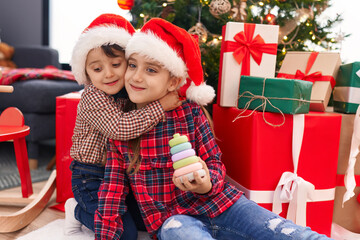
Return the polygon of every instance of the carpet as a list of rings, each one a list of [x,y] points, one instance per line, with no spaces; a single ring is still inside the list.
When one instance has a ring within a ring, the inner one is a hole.
[[[0,142],[0,190],[11,188],[15,187],[20,186],[20,180],[19,173],[17,168],[15,154],[13,144],[12,142]],[[40,151],[38,161],[38,169],[31,170],[31,177],[33,183],[43,181],[48,179],[52,171],[45,170],[47,165],[55,154],[55,145],[51,142],[46,142],[40,146]]]
[[[94,238],[94,233],[85,227],[83,227],[83,233],[76,235],[68,236],[64,236],[63,231],[65,220],[63,219],[58,219],[54,221],[49,223],[43,227],[27,234],[21,237],[17,238],[17,240],[50,240],[48,239],[55,240],[93,240]],[[150,240],[149,235],[145,232],[139,232],[138,239],[139,240]]]
[[[332,223],[332,225],[331,238],[335,240],[359,240],[360,238],[360,234],[351,232],[344,228],[340,226],[335,223]]]

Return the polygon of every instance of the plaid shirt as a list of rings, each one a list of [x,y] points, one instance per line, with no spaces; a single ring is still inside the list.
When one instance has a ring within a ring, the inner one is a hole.
[[[130,184],[140,209],[147,230],[153,238],[156,238],[156,232],[167,218],[175,214],[198,215],[205,214],[212,218],[222,213],[236,202],[240,197],[242,193],[233,186],[224,180],[226,172],[225,167],[221,161],[221,153],[210,130],[208,122],[204,114],[198,105],[187,102],[172,111],[166,112],[166,121],[160,123],[153,129],[141,136],[140,150],[141,164],[139,172],[133,175],[127,175],[126,170],[129,165],[128,152],[132,152],[127,142],[110,140],[108,155],[105,171],[104,181],[98,192],[99,198],[98,208],[95,214],[95,239],[120,239],[123,229],[121,217],[126,211],[125,198],[129,191]],[[172,183],[173,170],[170,152],[169,141],[176,132],[188,136],[193,149],[206,163],[209,169],[212,183],[212,188],[209,193],[202,195],[191,192],[183,192]]]
[[[125,113],[122,110],[126,100],[121,98],[117,101],[111,96],[104,93],[92,85],[88,85],[82,94],[81,99],[78,105],[76,122],[72,139],[73,144],[70,150],[70,154],[73,159],[82,162],[94,164],[102,163],[106,158],[106,146],[109,138],[121,140],[129,140],[137,137],[153,128],[160,120],[164,118],[164,111],[159,101],[154,102],[142,109]]]

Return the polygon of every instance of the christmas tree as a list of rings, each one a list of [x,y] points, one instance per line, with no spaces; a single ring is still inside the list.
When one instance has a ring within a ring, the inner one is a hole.
[[[282,61],[287,51],[313,51],[334,50],[338,49],[337,39],[331,31],[332,27],[337,23],[341,22],[341,18],[339,14],[332,19],[321,19],[321,14],[330,4],[330,0],[263,0],[261,1],[255,0],[149,0],[136,0],[130,12],[133,18],[132,22],[136,28],[141,28],[142,25],[152,17],[159,17],[167,20],[199,36],[199,42],[202,54],[202,60],[205,76],[207,83],[217,89],[218,81],[222,27],[229,21],[238,22],[269,24],[276,24],[280,27],[278,39],[277,70],[281,65]]]

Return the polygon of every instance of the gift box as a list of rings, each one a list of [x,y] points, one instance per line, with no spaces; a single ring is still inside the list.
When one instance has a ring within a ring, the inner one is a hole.
[[[339,152],[337,173],[338,173],[337,179],[337,183],[335,195],[334,209],[333,218],[333,222],[342,227],[354,233],[360,233],[360,204],[357,199],[360,193],[360,155],[356,154],[356,150],[358,149],[358,142],[353,140],[354,121],[356,116],[355,114],[342,114],[342,119]],[[354,174],[355,182],[356,186],[354,190],[354,196],[350,197],[351,196],[349,193],[349,200],[343,203],[344,197],[346,193],[345,182],[345,175],[347,171],[349,164],[349,157],[353,154],[351,150],[355,150],[354,159],[355,163],[352,170]]]
[[[360,103],[360,62],[355,62],[353,63],[341,65],[338,76],[336,80],[336,85],[334,89],[333,95],[334,105],[334,111],[344,113],[355,113]]]
[[[356,187],[354,190],[355,196],[347,201],[342,208],[342,203],[343,197],[346,191],[343,183],[344,175],[338,175],[338,179],[336,188],[335,193],[334,210],[333,215],[333,222],[344,228],[350,232],[360,234],[360,204],[357,199],[360,193],[360,175],[356,175]]]
[[[299,200],[298,208],[294,207],[294,202],[284,199],[280,205],[282,209],[281,216],[287,217],[296,213],[295,219],[297,224],[304,225],[296,220],[306,220],[305,225],[320,233],[330,237],[336,180],[336,174],[341,122],[341,115],[334,113],[311,112],[307,114],[298,114],[294,115],[255,111],[250,115],[250,110],[246,110],[249,116],[237,119],[237,115],[243,110],[234,108],[224,108],[214,103],[213,114],[214,126],[218,144],[223,154],[222,158],[227,170],[227,175],[241,185],[247,197],[266,209],[273,210],[274,205],[277,213],[279,209],[278,195],[280,190],[286,190],[282,184],[287,176],[295,181],[288,181],[288,185],[298,186],[301,191],[305,188],[310,191],[299,194],[296,189],[293,199],[300,197],[306,197]],[[274,127],[264,121],[271,123],[282,121],[285,117],[284,124],[278,127]],[[298,134],[300,129],[303,129],[303,141],[293,137]],[[299,117],[303,117],[302,128],[299,124]],[[301,148],[292,149],[299,146],[299,141]],[[295,165],[294,158],[298,160]],[[294,128],[294,118],[296,124]]]
[[[254,77],[250,76],[241,76],[238,103],[238,108],[247,109],[255,109],[269,112],[273,112],[289,114],[304,113],[309,113],[310,98],[312,87],[312,83],[307,81],[287,79],[267,78]]]
[[[335,80],[337,76],[341,62],[340,55],[339,53],[329,52],[288,52],[285,56],[277,77],[282,78],[299,79],[314,82],[311,96],[310,111],[319,111],[324,112],[329,102],[331,95],[332,89],[335,85]]]
[[[77,92],[78,93],[71,93],[56,97],[56,168],[57,172],[56,185],[57,194],[56,201],[59,203],[63,203],[69,198],[73,197],[71,186],[71,172],[69,168],[72,160],[70,156],[70,149],[72,145],[72,139],[73,131],[75,126],[77,111],[77,106],[80,100],[81,93]]]
[[[220,60],[220,67],[218,91],[220,95],[217,102],[222,106],[229,107],[237,105],[237,101],[239,91],[240,75],[246,75],[264,77],[275,77],[275,72],[278,34],[279,26],[275,25],[256,24],[232,22],[228,22],[223,28],[222,33],[222,40]]]

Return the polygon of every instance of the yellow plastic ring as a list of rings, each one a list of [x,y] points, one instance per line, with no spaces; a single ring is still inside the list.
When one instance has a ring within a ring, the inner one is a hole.
[[[190,156],[192,157],[185,158],[174,163],[173,166],[173,167],[175,170],[188,165],[198,162],[199,160],[197,156]]]

